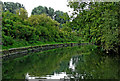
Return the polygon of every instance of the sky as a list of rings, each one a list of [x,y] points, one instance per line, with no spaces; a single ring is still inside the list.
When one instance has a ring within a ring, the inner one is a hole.
[[[71,14],[72,10],[71,8],[67,7],[68,2],[66,1],[68,0],[2,0],[0,1],[7,2],[15,2],[16,4],[16,2],[20,3],[24,5],[28,13],[28,16],[30,16],[32,11],[32,9],[36,8],[34,7],[43,6],[50,7],[54,9],[55,11],[58,10],[65,12],[68,12],[69,16]],[[70,12],[69,13],[69,11],[70,11]]]

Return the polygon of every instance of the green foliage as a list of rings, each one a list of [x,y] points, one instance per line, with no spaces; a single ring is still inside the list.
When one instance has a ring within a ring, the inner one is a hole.
[[[62,24],[67,22],[68,20],[69,22],[69,15],[68,14],[58,10],[58,11],[55,12],[55,20]]]
[[[59,11],[54,11],[54,9],[50,7],[49,8],[41,6],[39,6],[33,9],[31,14],[34,15],[40,15],[44,13],[45,14],[48,16],[49,16],[53,19],[57,21],[62,24],[67,22],[68,20],[69,22],[69,15],[68,14],[58,10]]]
[[[65,26],[61,29],[59,29],[60,23],[58,23],[58,22],[54,20],[50,17],[45,14],[37,15],[31,15],[28,19],[27,16],[27,11],[22,8],[21,9],[17,11],[16,10],[17,14],[14,14],[8,11],[4,12],[3,12],[2,16],[3,18],[2,22],[3,28],[2,26],[3,37],[4,35],[3,40],[3,45],[4,47],[8,46],[11,47],[15,47],[16,44],[16,47],[21,46],[25,46],[29,44],[34,44],[40,42],[68,42],[76,40],[74,38],[74,34],[72,34],[72,29],[66,26],[68,25],[65,24],[61,26]],[[20,44],[17,43],[21,42],[20,43]],[[12,41],[9,41],[10,40]]]
[[[16,11],[16,15],[17,13],[20,17],[20,18],[24,19],[23,20],[28,18],[28,14],[26,10],[22,8],[21,8],[17,10]]]
[[[90,42],[94,43],[98,45],[102,48],[107,52],[111,50],[116,51],[114,52],[118,52],[118,31],[120,11],[119,9],[120,7],[119,2],[92,2],[88,3],[82,2],[84,3],[75,2],[71,2],[70,1],[69,6],[74,9],[73,17],[72,17],[73,19],[71,23],[69,24],[71,24],[71,28],[75,30],[77,30],[77,31],[79,35],[80,36],[87,41],[88,40]],[[73,18],[75,14],[76,15],[78,16],[74,18]],[[85,9],[86,6],[88,6],[88,9]]]
[[[47,13],[48,12],[48,8],[46,7],[39,6],[35,8],[32,10],[32,15],[39,15],[43,13]]]
[[[3,45],[8,46],[9,45],[13,45],[14,41],[12,37],[6,36],[4,35],[2,36],[3,38],[2,37],[3,41],[2,39]]]
[[[3,5],[3,10],[4,12],[9,11],[12,13],[16,13],[16,10],[21,8],[25,9],[23,5],[23,4],[11,2],[4,2]]]

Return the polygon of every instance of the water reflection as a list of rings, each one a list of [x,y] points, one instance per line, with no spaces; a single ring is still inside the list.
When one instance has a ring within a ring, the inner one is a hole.
[[[47,75],[44,77],[31,77],[27,72],[26,79],[65,79],[63,78],[68,79],[69,79],[67,74],[65,73],[67,72],[61,72],[58,74],[59,73],[54,73],[54,75]]]
[[[120,61],[118,57],[105,56],[102,52],[98,51],[95,46],[86,45],[86,46],[77,47],[73,47],[61,48],[49,50],[44,52],[32,53],[27,56],[22,57],[11,60],[5,61],[3,61],[3,79],[38,79],[42,78],[51,79],[60,79],[64,78],[68,79],[70,78],[83,79],[118,79],[120,75],[120,71],[119,64],[120,66]]]
[[[73,70],[71,71],[75,71],[75,63],[73,63],[73,59],[72,57],[69,64],[69,68]]]
[[[58,73],[54,72],[54,75],[47,75],[44,77],[33,77],[29,75],[29,73],[26,74],[26,79],[66,79],[75,78],[70,74],[65,73],[67,72],[60,72]],[[76,62],[78,62],[78,58],[74,58],[72,57],[69,63],[69,69],[72,69],[70,70],[75,71]],[[70,76],[72,77],[69,77]]]

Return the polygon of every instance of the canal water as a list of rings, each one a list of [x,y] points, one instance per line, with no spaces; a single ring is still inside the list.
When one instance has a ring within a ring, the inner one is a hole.
[[[120,58],[116,56],[113,55],[115,54],[107,55],[105,54],[96,48],[96,46],[92,45],[86,45],[82,46],[66,47],[61,48],[53,49],[45,51],[34,53],[29,53],[28,55],[21,57],[15,59],[3,60],[2,73],[3,79],[71,79],[69,78],[78,79],[120,79]]]

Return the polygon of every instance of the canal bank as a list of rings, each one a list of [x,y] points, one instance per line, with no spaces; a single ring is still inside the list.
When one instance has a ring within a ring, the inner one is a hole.
[[[7,50],[3,50],[2,53],[2,58],[5,59],[3,58],[8,58],[14,56],[23,55],[27,55],[27,53],[34,52],[38,52],[46,50],[58,48],[72,46],[85,45],[91,44],[89,43],[65,43],[63,44],[51,44],[36,46],[25,47],[17,48],[12,48]]]

